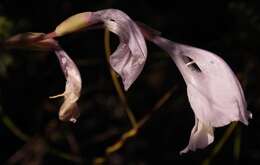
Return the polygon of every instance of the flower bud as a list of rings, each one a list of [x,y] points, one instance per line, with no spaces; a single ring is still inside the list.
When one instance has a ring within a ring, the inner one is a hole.
[[[72,16],[67,19],[57,26],[55,30],[56,36],[62,36],[66,34],[74,32],[79,31],[88,26],[88,22],[89,22],[91,16],[91,12],[84,12]]]

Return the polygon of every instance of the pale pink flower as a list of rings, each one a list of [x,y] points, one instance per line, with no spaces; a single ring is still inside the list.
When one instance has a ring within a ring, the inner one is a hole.
[[[233,72],[223,59],[216,55],[208,51],[186,45],[173,42],[158,35],[155,31],[140,24],[140,26],[146,38],[153,42],[167,52],[171,57],[180,71],[186,83],[189,101],[195,115],[195,125],[192,130],[188,146],[179,153],[185,153],[190,150],[194,151],[198,148],[204,148],[214,141],[214,127],[219,127],[224,126],[233,121],[240,121],[247,125],[248,123],[248,118],[252,117],[251,113],[247,109],[247,105],[241,85]]]

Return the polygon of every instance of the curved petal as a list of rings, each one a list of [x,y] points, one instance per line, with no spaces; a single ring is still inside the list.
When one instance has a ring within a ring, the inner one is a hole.
[[[59,116],[60,120],[67,121],[76,122],[76,120],[79,116],[79,112],[76,101],[77,101],[80,95],[81,89],[81,78],[80,73],[76,65],[66,53],[65,51],[60,48],[60,49],[55,50],[55,52],[59,60],[62,69],[66,78],[66,84],[65,91],[63,94],[55,96],[54,97],[64,96],[64,102],[62,105],[60,109]]]
[[[124,86],[126,91],[137,78],[141,72],[144,66],[146,60],[147,54],[147,50],[145,41],[143,36],[137,25],[124,13],[122,11],[114,9],[108,9],[99,11],[93,13],[93,16],[102,20],[107,28],[112,32],[118,35],[120,40],[120,44],[110,58],[110,63],[113,69],[121,76]]]
[[[199,148],[200,149],[207,147],[210,144],[214,141],[214,129],[211,127],[205,124],[197,118],[195,116],[195,124],[191,132],[189,143],[181,152],[180,150],[180,154],[187,153],[189,150],[194,151]]]

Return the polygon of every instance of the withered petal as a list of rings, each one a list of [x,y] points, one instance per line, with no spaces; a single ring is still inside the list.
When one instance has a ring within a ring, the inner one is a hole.
[[[70,121],[75,122],[76,120],[79,116],[79,111],[76,103],[80,96],[82,83],[80,73],[76,65],[63,49],[59,48],[60,49],[55,50],[55,52],[58,58],[62,69],[66,78],[66,85],[64,95],[63,93],[64,98],[64,102],[61,107],[60,110],[59,114],[59,118],[64,121]]]

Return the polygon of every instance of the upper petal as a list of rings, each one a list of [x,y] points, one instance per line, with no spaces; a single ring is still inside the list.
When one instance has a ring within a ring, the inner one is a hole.
[[[160,36],[154,36],[151,40],[163,49],[167,51],[175,62],[183,77],[187,85],[188,94],[190,103],[194,112],[200,120],[215,127],[223,126],[233,121],[240,121],[248,125],[248,118],[251,118],[251,113],[246,110],[247,106],[241,86],[238,80],[233,72],[223,59],[213,53],[200,49],[185,45],[172,42]]]

